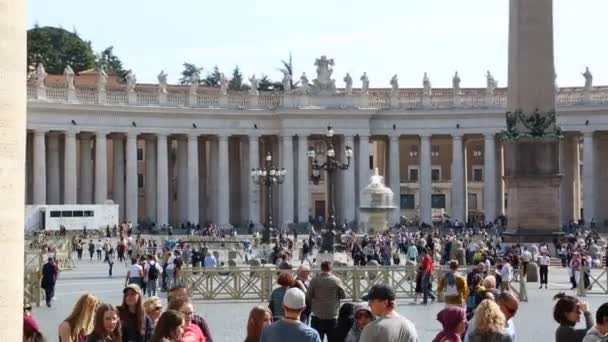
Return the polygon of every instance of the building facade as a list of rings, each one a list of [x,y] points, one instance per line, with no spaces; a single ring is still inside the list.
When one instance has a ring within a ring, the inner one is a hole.
[[[120,221],[155,222],[158,226],[213,222],[221,226],[245,226],[248,222],[265,223],[265,206],[272,205],[275,225],[283,226],[326,217],[329,208],[325,181],[315,185],[310,180],[309,147],[322,154],[326,148],[323,137],[328,126],[334,127],[338,152],[349,146],[355,150],[350,167],[336,177],[336,215],[339,222],[357,222],[360,190],[367,184],[373,169],[377,168],[395,194],[394,223],[402,216],[427,222],[439,219],[445,214],[464,222],[469,217],[493,220],[505,212],[508,200],[503,183],[503,150],[499,133],[505,129],[506,89],[489,86],[485,89],[431,89],[426,85],[420,89],[383,89],[351,88],[313,91],[317,84],[288,91],[256,91],[230,92],[224,89],[158,84],[135,84],[133,79],[124,84],[114,81],[101,83],[98,73],[85,72],[78,76],[35,76],[28,87],[26,169],[26,204],[103,204],[110,200],[119,205]],[[608,144],[608,86],[557,89],[557,120],[564,133],[560,148],[562,223],[583,218],[601,223],[608,219],[608,197],[602,189],[608,188]],[[275,188],[274,203],[268,203],[262,189],[253,183],[249,170],[262,166],[269,152],[277,165],[287,170],[285,183]]]

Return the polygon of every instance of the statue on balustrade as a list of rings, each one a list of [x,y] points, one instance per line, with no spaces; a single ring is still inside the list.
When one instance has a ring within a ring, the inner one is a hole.
[[[351,96],[352,94],[352,82],[353,82],[352,78],[348,72],[344,78],[345,86],[345,93],[347,96]]]
[[[98,70],[97,81],[97,90],[100,91],[105,91],[106,89],[106,87],[108,76],[103,67],[100,67]]]
[[[35,83],[36,87],[40,88],[44,88],[45,87],[45,83],[47,76],[47,74],[44,67],[42,63],[38,63],[35,73]]]
[[[162,69],[158,76],[159,88],[159,92],[165,94],[167,93],[167,78],[168,74],[163,70]]]
[[[585,83],[584,90],[586,91],[590,91],[592,90],[593,82],[593,76],[589,69],[589,67],[586,67],[586,69],[584,73],[582,73],[582,74],[585,79]]]
[[[74,76],[75,74],[73,70],[70,66],[71,65],[66,65],[64,72],[65,84],[68,89],[74,89]]]
[[[488,69],[486,76],[487,82],[486,91],[486,95],[489,96],[493,96],[495,92],[495,88],[497,87],[497,82],[492,75]]]
[[[426,96],[431,96],[432,91],[431,89],[431,85],[427,72],[424,72],[423,81],[422,80],[423,86],[423,95]]]
[[[366,72],[364,72],[360,79],[362,83],[361,91],[361,95],[368,95],[369,85],[369,80],[367,74],[366,76]]]
[[[391,79],[390,81],[391,87],[391,96],[397,96],[399,91],[399,88],[398,77],[396,73]]]
[[[259,94],[258,87],[259,89],[259,81],[256,77],[254,73],[251,77],[250,79],[249,77],[250,85],[249,94],[254,96],[258,96]]]
[[[336,230],[336,226],[335,217],[332,215],[330,215],[327,226],[325,226],[321,233],[321,242],[320,251],[321,253],[326,252],[333,253],[335,249],[335,244],[336,236],[340,235]]]
[[[189,94],[193,96],[194,96],[197,94],[197,90],[200,80],[200,75],[199,71],[194,71],[191,77],[191,81],[189,89]]]
[[[331,78],[333,71],[334,61],[333,59],[329,59],[324,55],[317,59],[316,58],[314,65],[316,66],[317,78],[313,80],[313,85],[311,91],[312,95],[321,95],[323,96],[334,95],[336,92],[335,80]]]
[[[134,73],[130,70],[127,73],[126,77],[125,75],[127,87],[126,89],[128,93],[134,92],[135,87],[136,83],[136,77]]]
[[[226,96],[227,94],[228,87],[229,83],[229,81],[225,76],[223,72],[222,74],[221,72],[219,81],[220,87],[220,92],[222,96]]]
[[[453,87],[453,91],[455,96],[460,95],[460,86],[461,80],[458,74],[458,71],[455,71],[452,82]]]
[[[309,81],[305,72],[303,72],[300,78],[300,82],[299,80],[300,85],[299,92],[302,94],[308,94],[310,90],[310,86]]]
[[[283,73],[282,83],[284,92],[290,92],[291,90],[291,83],[292,79],[291,76],[287,70],[281,70]]]

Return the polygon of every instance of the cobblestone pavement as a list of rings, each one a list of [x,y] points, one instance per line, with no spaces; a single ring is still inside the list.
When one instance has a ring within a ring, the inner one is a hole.
[[[120,304],[122,297],[121,291],[125,281],[126,268],[124,264],[114,265],[114,277],[107,277],[107,265],[96,261],[79,261],[75,270],[63,273],[57,283],[56,297],[51,308],[44,307],[34,308],[34,315],[46,336],[52,341],[57,334],[57,325],[68,316],[74,303],[81,294],[91,292],[97,296],[104,302]],[[549,290],[539,290],[537,282],[528,284],[529,303],[522,303],[515,319],[518,342],[539,341],[552,341],[556,324],[552,319],[552,297],[559,291],[574,294],[570,289],[566,269],[552,267],[549,272]],[[244,340],[246,321],[250,308],[259,303],[250,302],[195,303],[196,311],[209,321],[215,342],[237,342]],[[412,304],[410,300],[398,300],[398,311],[415,323],[421,342],[430,341],[439,330],[439,324],[435,319],[437,313],[444,305],[438,302],[427,306]],[[608,301],[608,295],[589,295],[583,299],[590,303],[593,313],[603,302]]]

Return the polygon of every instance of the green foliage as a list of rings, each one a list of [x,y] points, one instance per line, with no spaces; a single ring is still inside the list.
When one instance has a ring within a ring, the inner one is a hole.
[[[62,28],[52,27],[40,27],[37,26],[27,31],[27,65],[35,67],[37,64],[42,63],[49,74],[63,74],[64,69],[68,64],[77,73],[80,71],[95,67],[95,56],[90,41],[85,41],[75,32],[69,32]]]
[[[113,52],[113,46],[110,46],[105,49],[96,55],[96,68],[99,69],[103,68],[106,71],[112,71],[116,73],[120,78],[124,80],[128,72],[129,71],[124,69],[121,60]]]
[[[201,66],[200,68],[196,66],[196,65],[192,63],[185,62],[183,63],[184,69],[181,74],[183,76],[179,79],[179,83],[182,85],[189,85],[193,83],[193,77],[196,72],[198,72],[200,77],[200,73],[201,73],[203,69]],[[204,81],[199,78],[198,83],[199,84],[204,83],[202,82]]]
[[[258,90],[263,91],[269,91],[274,89],[274,85],[271,79],[266,75],[262,75],[261,79],[259,80],[258,89]]]
[[[295,89],[295,85],[293,81],[294,77],[294,71],[292,61],[292,55],[290,51],[288,63],[287,61],[281,60],[281,62],[283,65],[283,67],[278,69],[284,74],[286,73],[291,76],[290,77],[291,81],[290,80],[291,85],[291,89]],[[283,83],[279,82],[277,83],[281,83],[280,87],[280,90],[283,90],[283,85],[281,84]]]
[[[204,81],[204,84],[209,87],[219,87],[219,83],[221,75],[221,74],[217,65],[215,65],[211,73],[208,73]]]
[[[238,64],[233,71],[232,76],[230,80],[228,85],[228,89],[233,90],[242,90],[243,84],[243,76],[238,66]]]

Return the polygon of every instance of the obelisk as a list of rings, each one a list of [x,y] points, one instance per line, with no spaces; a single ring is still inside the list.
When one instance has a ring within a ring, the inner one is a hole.
[[[509,232],[524,240],[544,240],[560,229],[560,208],[559,140],[561,135],[555,124],[555,81],[553,38],[552,0],[510,0],[508,74],[507,131],[502,133],[505,150],[505,181],[508,198],[507,215]]]
[[[23,308],[24,250],[24,202],[25,168],[26,118],[26,43],[25,0],[0,0],[0,250],[4,259],[3,270],[0,274],[0,341],[22,341]]]

